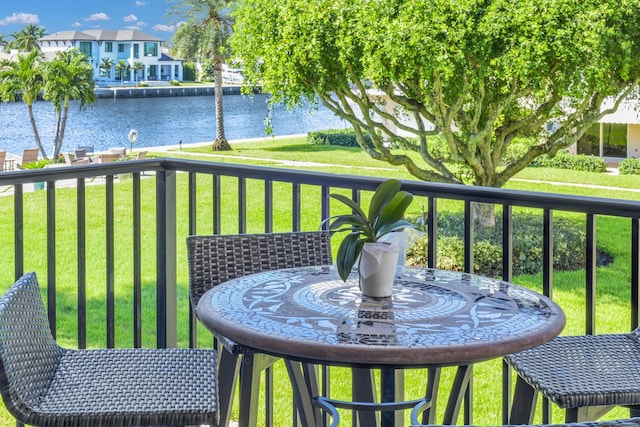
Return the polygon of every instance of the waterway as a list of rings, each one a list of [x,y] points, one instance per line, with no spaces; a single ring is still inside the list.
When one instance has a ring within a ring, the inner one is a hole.
[[[78,102],[71,102],[62,151],[73,151],[76,147],[88,145],[94,147],[95,151],[103,151],[111,147],[129,147],[128,132],[134,127],[140,135],[133,148],[170,145],[199,142],[214,141],[216,133],[214,96],[190,96],[188,97],[98,99],[95,105],[81,109]],[[241,95],[224,95],[225,135],[230,140],[266,136],[265,120],[269,114],[267,95],[256,95],[252,97]],[[274,136],[302,134],[317,130],[347,128],[348,124],[323,107],[313,108],[305,105],[291,110],[278,106],[271,111],[270,115]],[[21,154],[23,149],[36,147],[26,105],[21,102],[11,103],[0,103],[0,149],[16,154]],[[34,104],[34,114],[43,145],[50,155],[52,151],[55,131],[55,115],[49,102],[41,101]]]

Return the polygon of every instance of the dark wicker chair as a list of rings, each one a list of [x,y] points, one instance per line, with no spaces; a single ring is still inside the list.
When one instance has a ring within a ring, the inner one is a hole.
[[[579,422],[597,419],[615,406],[625,406],[630,408],[633,416],[637,416],[640,406],[640,329],[627,334],[614,334],[558,337],[543,345],[519,353],[506,356],[505,360],[518,374],[510,420],[512,424],[530,424],[534,414],[537,396],[540,393],[550,401],[562,408],[566,408],[566,422]]]
[[[52,336],[35,273],[29,273],[18,280],[0,300],[0,390],[7,408],[15,418],[26,424],[44,427],[148,426],[217,425],[216,352],[211,350],[179,349],[122,349],[70,350],[59,347]]]
[[[236,235],[192,236],[187,237],[188,254],[190,299],[194,310],[203,294],[214,286],[231,279],[255,273],[283,268],[331,264],[332,260],[329,232],[321,231],[315,232],[298,232]],[[219,383],[220,415],[221,424],[225,426],[230,414],[226,409],[231,407],[236,381],[240,370],[240,415],[239,422],[240,426],[255,425],[257,418],[260,373],[271,366],[277,359],[240,346],[236,343],[223,337],[218,337],[224,348],[221,355]]]
[[[628,419],[611,420],[601,421],[584,422],[580,423],[578,422],[572,423],[556,424],[552,424],[533,426],[499,426],[502,427],[640,427],[640,418],[632,418]],[[414,425],[411,427],[437,427],[434,425]]]

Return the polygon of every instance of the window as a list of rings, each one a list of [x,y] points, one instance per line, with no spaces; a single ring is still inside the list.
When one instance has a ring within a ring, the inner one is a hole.
[[[156,65],[149,65],[148,74],[148,79],[151,80],[158,80],[158,66]]]
[[[144,45],[144,55],[147,56],[158,56],[158,43],[152,42],[145,42]]]
[[[615,124],[603,123],[603,153],[605,157],[626,157],[627,153],[627,124]]]
[[[92,43],[90,42],[80,42],[79,45],[79,51],[85,55],[86,55],[88,59],[92,57]]]
[[[118,53],[124,53],[125,51],[125,44],[120,44],[122,43],[118,44]]]
[[[113,52],[113,42],[105,42],[105,47],[104,51],[108,53]]]
[[[135,58],[139,58],[139,44],[133,44],[133,57]]]
[[[577,154],[592,155],[599,156],[600,150],[600,123],[594,123],[590,128],[581,138],[577,143]]]
[[[595,155],[598,156],[600,152],[600,138],[602,134],[603,155],[606,157],[626,157],[627,153],[627,124],[595,123],[590,128],[577,143],[577,154]]]

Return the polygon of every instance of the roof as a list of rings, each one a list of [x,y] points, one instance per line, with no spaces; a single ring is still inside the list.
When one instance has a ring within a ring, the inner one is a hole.
[[[95,37],[85,32],[77,31],[62,31],[47,35],[39,39],[39,41],[74,41],[78,40],[83,41],[91,41],[95,40]]]
[[[88,30],[84,32],[95,37],[96,40],[101,41],[143,41],[162,42],[163,40],[154,36],[142,32],[138,30],[125,29],[127,30]]]
[[[162,54],[161,52],[161,57],[157,60],[160,61],[184,61],[184,59],[178,58],[174,58],[170,56],[163,52]]]
[[[623,124],[640,124],[640,104],[636,102],[625,101],[621,103],[616,112],[609,114],[605,116],[599,120],[600,123]],[[610,105],[603,105],[603,107],[610,107]]]
[[[135,41],[162,42],[164,40],[137,30],[86,30],[84,31],[63,31],[45,36],[39,39],[39,41]]]

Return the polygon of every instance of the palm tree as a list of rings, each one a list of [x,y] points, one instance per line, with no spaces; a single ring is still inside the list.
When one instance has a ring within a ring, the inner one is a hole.
[[[145,68],[145,64],[139,61],[135,61],[132,67],[132,68],[134,72],[134,80],[137,80],[138,78],[138,71],[139,71]]]
[[[69,103],[70,99],[79,100],[81,108],[96,102],[96,98],[94,90],[93,70],[86,55],[75,49],[67,51],[58,52],[55,58],[44,65],[44,98],[52,102],[57,116],[53,158],[57,157],[61,150],[68,116]]]
[[[100,69],[104,71],[108,78],[111,79],[111,69],[113,66],[113,59],[108,57],[104,57],[101,59],[100,66],[99,64]]]
[[[208,58],[212,60],[214,68],[216,117],[216,139],[212,146],[213,150],[230,150],[231,146],[226,138],[224,128],[222,86],[222,64],[228,56],[229,49],[228,40],[232,30],[233,21],[228,12],[233,0],[169,0],[171,4],[168,11],[167,16],[175,22],[184,21],[178,28],[171,39],[174,49],[179,55],[191,59],[197,59]]]
[[[34,50],[26,55],[18,55],[16,61],[9,60],[5,60],[0,63],[0,98],[4,101],[14,101],[17,94],[20,94],[22,100],[27,106],[31,124],[36,143],[43,157],[47,158],[46,152],[44,151],[38,131],[33,111],[33,104],[36,100],[43,86],[43,76],[39,58],[41,54],[39,50]]]
[[[38,40],[46,35],[45,28],[34,24],[28,24],[23,29],[18,32],[15,32],[10,35],[15,39],[10,41],[8,45],[11,49],[16,49],[23,52],[30,52],[34,50],[40,50],[40,46],[38,44]]]
[[[121,84],[124,84],[124,78],[125,74],[129,71],[130,67],[129,63],[125,60],[124,59],[117,62],[115,66],[115,70],[120,72],[121,82]]]

